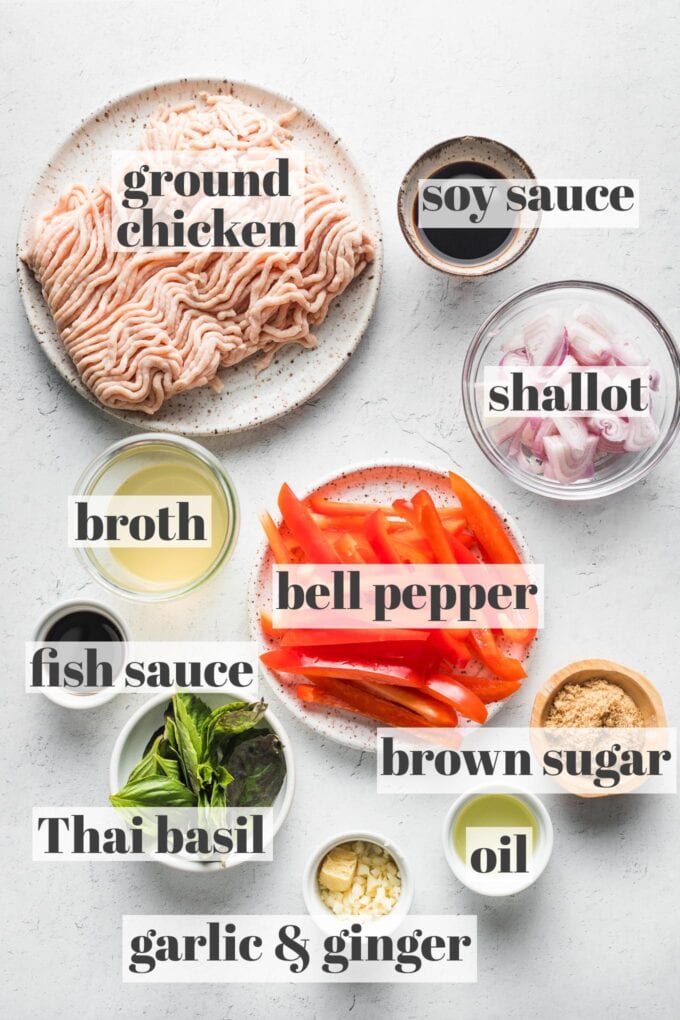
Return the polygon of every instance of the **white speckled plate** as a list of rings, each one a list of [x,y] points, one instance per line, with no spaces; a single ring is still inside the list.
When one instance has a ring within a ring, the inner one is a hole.
[[[308,492],[296,494],[302,499],[315,492],[327,498],[341,500],[347,499],[380,504],[390,503],[399,498],[411,498],[418,489],[427,487],[439,505],[456,505],[446,473],[431,466],[422,464],[383,464],[352,467],[341,474],[324,480]],[[261,669],[269,684],[291,712],[306,724],[323,736],[341,744],[369,752],[375,752],[376,724],[367,719],[328,709],[305,706],[299,702],[292,687],[281,681],[278,676],[261,665]],[[271,606],[271,570],[273,562],[267,543],[263,542],[251,580],[248,601],[249,621],[252,639],[257,642],[260,654],[277,646],[264,635],[259,624],[258,608]],[[475,485],[478,490],[502,518],[525,563],[532,561],[526,542],[517,525],[498,503]],[[527,663],[528,649],[519,645],[506,645],[508,652]],[[502,707],[503,702],[488,705],[490,717]]]
[[[270,421],[305,403],[341,369],[360,341],[370,319],[376,299],[382,268],[382,243],[378,211],[370,190],[340,140],[312,114],[280,95],[256,86],[214,79],[183,79],[146,88],[114,101],[82,122],[58,149],[30,193],[23,213],[17,252],[24,251],[34,223],[70,184],[79,181],[91,186],[110,175],[110,150],[132,148],[140,144],[146,119],[163,103],[176,103],[204,92],[229,93],[275,118],[295,105],[300,112],[292,127],[299,146],[322,163],[330,183],[343,194],[351,211],[376,241],[376,259],[331,306],[327,319],[317,328],[318,347],[311,352],[292,345],[280,352],[269,367],[257,375],[253,359],[219,373],[225,388],[218,395],[206,387],[172,397],[155,415],[109,409],[100,404],[84,385],[63,345],[36,280],[19,257],[18,262],[19,288],[36,339],[59,373],[87,400],[134,427],[196,435],[223,434],[237,432]]]

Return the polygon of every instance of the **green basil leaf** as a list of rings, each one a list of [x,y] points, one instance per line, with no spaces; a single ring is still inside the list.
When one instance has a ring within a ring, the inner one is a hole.
[[[203,744],[206,752],[205,757],[215,758],[217,752],[217,739],[227,735],[235,735],[251,729],[259,723],[263,717],[267,707],[265,702],[262,700],[254,703],[234,702],[221,706],[214,710],[206,720],[202,730]]]
[[[180,766],[179,761],[175,758],[169,758],[157,753],[156,756],[156,761],[158,769],[158,774],[163,774],[182,782],[182,777],[180,773]]]
[[[225,767],[220,765],[214,771],[214,782],[220,786],[225,788],[233,782],[233,776]]]
[[[128,777],[128,783],[157,775],[159,771],[157,756],[158,748],[162,739],[162,734],[157,736],[139,763],[133,768]]]
[[[150,737],[143,751],[143,759],[153,748],[158,746],[158,738],[163,736],[164,731],[164,727],[160,726]]]
[[[204,723],[210,715],[211,711],[207,703],[197,696],[190,693],[182,693],[175,696],[176,698],[180,699],[186,711],[192,718],[197,728],[200,732]]]
[[[167,715],[163,734],[163,738],[158,750],[161,757],[167,760],[173,760],[177,763],[178,769],[178,777],[186,786],[190,785],[181,757],[178,746],[175,722],[172,715]]]
[[[169,748],[179,755],[179,749],[174,718],[170,711],[165,716],[164,738]],[[172,702],[168,703],[171,707]]]
[[[198,801],[200,807],[208,807],[210,808],[221,807],[227,808],[227,802],[226,789],[215,782],[210,787],[201,790]]]
[[[202,784],[198,772],[198,767],[203,758],[203,744],[200,727],[191,711],[194,707],[189,699],[197,700],[192,695],[176,694],[172,698],[173,705],[174,723],[178,749],[188,783],[193,791],[198,794]]]
[[[115,807],[142,807],[146,806],[169,807],[188,807],[195,806],[197,802],[196,796],[184,784],[169,776],[153,776],[129,782],[116,794],[110,796],[110,802]]]
[[[197,770],[197,774],[200,785],[203,788],[207,788],[212,782],[214,777],[215,771],[211,763],[209,762],[202,762],[198,764]]]

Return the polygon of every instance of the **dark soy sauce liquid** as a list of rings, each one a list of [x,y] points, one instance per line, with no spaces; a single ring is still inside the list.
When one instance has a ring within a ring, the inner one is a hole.
[[[480,263],[506,246],[514,232],[513,227],[485,228],[420,228],[418,222],[417,198],[413,213],[415,226],[427,246],[434,254],[454,262],[467,263]],[[461,161],[446,165],[430,176],[430,180],[454,180],[458,178],[503,179],[503,175],[492,167],[482,163]]]
[[[101,614],[91,610],[76,610],[65,615],[53,623],[46,635],[45,641],[61,642],[123,642],[123,637],[118,628],[106,617]]]

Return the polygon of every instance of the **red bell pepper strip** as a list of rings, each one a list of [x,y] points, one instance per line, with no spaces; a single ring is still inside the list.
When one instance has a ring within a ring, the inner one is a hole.
[[[352,711],[351,707],[339,698],[336,698],[317,687],[311,684],[298,684],[295,689],[297,697],[302,701],[306,703],[323,705],[347,711]]]
[[[535,637],[537,632],[535,628],[503,628],[503,633],[509,641],[524,645],[528,645]]]
[[[437,509],[427,491],[421,490],[413,498],[412,509],[402,500],[395,501],[394,507],[413,521],[414,525],[427,541],[431,549],[435,563],[477,562],[467,549],[460,545],[461,559],[456,558],[453,544],[456,538],[448,533],[439,517]],[[457,666],[464,666],[469,660],[471,656],[464,643],[469,633],[469,629],[453,630],[433,630],[431,640],[447,658]]]
[[[312,494],[307,501],[310,508],[316,513],[331,517],[349,517],[366,516],[378,510],[382,510],[389,513],[391,508],[373,504],[366,504],[343,501],[336,501],[330,500],[317,494]]]
[[[408,525],[404,524],[400,529],[394,530],[391,534],[393,541],[410,545],[417,549],[423,553],[430,553],[429,544],[424,540],[420,531],[413,528]]]
[[[491,672],[502,679],[513,680],[520,680],[525,678],[526,674],[519,660],[503,654],[498,647],[496,640],[492,632],[484,627],[472,631],[468,640],[472,645],[474,653]]]
[[[432,558],[428,548],[427,550],[413,541],[402,541],[397,533],[397,535],[392,536],[392,547],[396,555],[400,557],[400,562],[415,564],[424,564],[431,563]]]
[[[388,639],[370,643],[360,640],[356,643],[351,642],[351,631],[338,631],[340,635],[347,635],[347,641],[317,644],[314,630],[294,632],[292,639],[285,634],[279,647],[317,660],[382,663],[393,662],[408,664],[418,671],[426,674],[435,670],[442,658],[442,652],[432,643],[428,641],[399,640],[397,631],[395,640]],[[300,638],[306,636],[308,640],[300,644]],[[356,632],[361,640],[362,632]]]
[[[363,529],[361,534],[341,534],[337,536],[332,536],[333,543],[337,551],[343,562],[360,564],[361,563],[377,563],[378,559],[369,543],[363,534]]]
[[[515,564],[521,562],[518,554],[509,536],[503,523],[491,506],[459,475],[449,472],[449,478],[452,490],[462,506],[469,526],[473,532],[482,550],[490,562]]]
[[[421,530],[431,547],[435,558],[435,562],[442,564],[454,563],[455,559],[449,542],[449,538],[443,526],[431,497],[427,490],[420,490],[413,498],[414,507],[418,509]]]
[[[376,647],[363,644],[354,645],[350,644],[330,646],[296,646],[293,650],[310,660],[309,665],[314,667],[317,660],[323,660],[323,670],[331,673],[330,663],[353,666],[366,663],[372,668],[389,669],[393,666],[407,666],[422,679],[439,669],[442,664],[442,655],[435,647],[427,642],[385,642]],[[335,668],[331,671],[335,676]]]
[[[416,532],[420,533],[420,515],[419,510],[405,499],[398,499],[393,502],[393,511],[399,515],[413,527]]]
[[[510,641],[526,645],[530,643],[536,635],[536,628],[503,628],[502,632]],[[462,544],[455,535],[449,535],[448,538],[458,563],[478,564],[479,562]]]
[[[396,686],[380,687],[370,680],[361,680],[352,684],[397,704],[403,708],[413,712],[423,720],[423,725],[435,727],[455,727],[458,722],[457,713],[450,705],[446,705],[439,699],[434,698],[420,691]]]
[[[448,529],[456,530],[465,526],[464,512],[460,506],[436,507],[437,513],[444,526]],[[416,528],[420,518],[420,511],[416,504],[415,499],[412,503],[404,499],[393,500],[392,511],[409,523]]]
[[[278,504],[284,521],[291,534],[303,550],[310,563],[340,563],[341,559],[329,539],[318,526],[308,508],[297,498],[288,485],[284,484],[279,491]]]
[[[426,643],[430,634],[426,631],[401,629],[391,629],[293,629],[286,631],[281,642],[283,647],[328,646],[352,644],[373,644],[377,646],[376,652],[379,656],[379,647],[386,643],[399,642]]]
[[[382,564],[397,564],[403,562],[396,549],[387,528],[386,516],[382,511],[378,510],[368,516],[364,524],[364,530],[366,537]]]
[[[284,637],[286,632],[282,630],[273,627],[272,618],[271,614],[263,609],[259,609],[259,616],[261,628],[264,634],[271,639]]]
[[[442,521],[439,516],[441,511],[436,508],[429,494],[424,489],[414,496],[413,507],[404,500],[396,500],[393,505],[395,510],[411,523],[415,534],[424,537],[427,545],[432,551],[436,562],[449,563],[454,562],[475,564],[479,562],[467,549],[468,538],[473,542],[475,537],[464,531],[464,519]]]
[[[521,564],[521,559],[500,518],[484,499],[463,479],[452,473],[448,473],[452,488],[464,509],[470,525],[477,538],[478,543],[490,562],[499,563]],[[536,628],[504,628],[504,634],[511,641],[526,645],[530,643],[536,635]]]
[[[359,714],[391,726],[402,727],[427,726],[428,724],[420,715],[359,687],[344,683],[340,680],[329,678],[319,678],[313,686],[317,693],[312,694],[309,685],[300,685],[297,689],[298,696],[303,700],[319,704],[328,704],[334,707],[342,707],[349,711]]]
[[[290,562],[290,557],[287,548],[279,530],[268,512],[263,512],[260,516],[260,521],[265,532],[273,556],[277,564],[284,564]]]
[[[451,705],[458,712],[466,718],[481,724],[485,723],[488,716],[487,710],[483,702],[475,693],[453,678],[443,674],[435,674],[427,680],[426,689],[433,697],[438,698]]]
[[[456,533],[464,531],[466,527],[466,521],[462,515],[459,517],[442,517],[442,524],[446,531],[450,533]],[[441,511],[438,508],[438,512],[441,518]]]
[[[421,562],[426,563],[432,563],[432,553],[430,545],[423,537],[423,533],[418,512],[403,500],[396,500],[395,505],[395,511],[400,513],[404,520],[411,522],[398,525],[390,525],[389,529],[396,545],[399,546],[406,543],[423,554]],[[458,520],[442,520],[441,525],[448,534],[460,534],[459,541],[467,540],[465,536],[465,522],[462,518]],[[470,533],[469,540],[474,541]],[[400,509],[403,504],[404,509]]]
[[[470,630],[445,630],[438,629],[430,631],[430,642],[437,648],[441,655],[457,667],[464,667],[471,659],[471,653],[465,642],[470,635]]]
[[[382,505],[330,500],[317,494],[312,494],[306,501],[311,510],[316,513],[331,517],[351,517],[359,515],[367,516],[379,509],[388,515],[392,513],[392,507]],[[456,518],[462,517],[462,510],[458,507],[447,507],[439,508],[439,512],[443,519]]]
[[[463,529],[456,532],[456,539],[464,546],[469,549],[475,544],[475,537],[468,529]]]
[[[361,564],[365,562],[355,539],[350,535],[345,533],[340,538],[335,541],[335,548],[344,563],[353,564]]]
[[[462,676],[458,678],[468,689],[476,694],[484,704],[503,700],[518,691],[522,685],[520,681],[515,681],[495,679],[494,680],[481,677]]]
[[[361,534],[363,531],[363,525],[366,518],[364,514],[351,517],[335,517],[312,514],[312,518],[320,529],[325,532],[332,531],[338,534],[346,533],[355,534]],[[388,526],[391,531],[391,522],[388,522]]]
[[[526,645],[530,643],[536,635],[536,628],[503,628],[502,633],[511,641]],[[449,535],[448,539],[458,563],[478,564],[480,562],[462,544],[455,535]]]
[[[344,657],[340,649],[336,655],[308,653],[298,649],[281,648],[264,653],[260,657],[262,663],[273,671],[299,675],[309,679],[320,677],[332,677],[347,680],[367,678],[383,685],[397,685],[423,687],[424,677],[410,666],[404,663],[384,663],[371,657],[349,660]]]
[[[479,565],[480,561],[460,539],[455,535],[449,533],[448,539],[452,552],[456,559],[456,563],[470,565]]]

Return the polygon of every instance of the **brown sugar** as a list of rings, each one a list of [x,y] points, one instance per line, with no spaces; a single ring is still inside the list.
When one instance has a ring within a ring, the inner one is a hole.
[[[560,689],[551,703],[546,721],[546,726],[561,727],[607,727],[624,728],[644,726],[644,720],[641,712],[631,697],[618,685],[604,678],[594,678],[583,682],[570,682]]]

